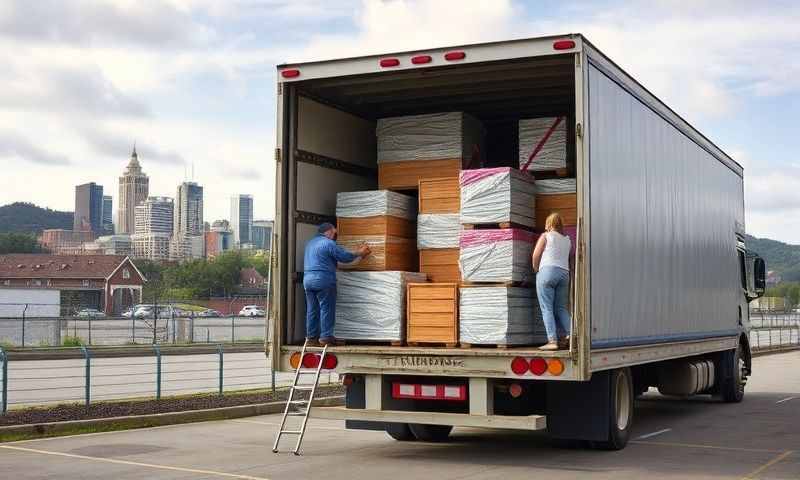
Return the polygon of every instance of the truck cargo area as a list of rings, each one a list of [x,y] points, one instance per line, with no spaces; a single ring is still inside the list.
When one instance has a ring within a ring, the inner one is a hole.
[[[499,62],[470,63],[355,75],[334,76],[279,84],[282,106],[283,144],[285,151],[280,154],[285,162],[281,169],[283,189],[280,204],[282,218],[287,219],[281,239],[282,294],[280,298],[280,343],[283,352],[291,352],[303,343],[305,335],[305,301],[302,282],[304,244],[316,233],[316,226],[323,221],[335,222],[337,193],[378,189],[376,142],[376,121],[382,118],[430,113],[463,112],[481,121],[485,134],[482,167],[518,167],[519,155],[518,125],[520,119],[546,117],[566,117],[566,148],[568,177],[576,177],[575,145],[576,55],[556,54]],[[331,352],[379,353],[383,352],[440,355],[470,355],[474,349],[409,347],[384,344],[335,347]],[[535,349],[531,346],[497,349],[479,348],[481,352],[504,357]],[[547,356],[570,356],[569,351],[560,351]],[[409,190],[401,192],[416,197],[417,191]]]

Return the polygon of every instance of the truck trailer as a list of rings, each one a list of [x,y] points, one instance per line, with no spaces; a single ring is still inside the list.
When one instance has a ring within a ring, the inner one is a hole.
[[[454,426],[547,431],[552,438],[581,441],[594,448],[619,449],[626,445],[634,418],[634,399],[654,386],[667,395],[712,394],[726,402],[741,402],[751,367],[748,302],[764,293],[765,263],[745,246],[743,168],[581,35],[566,35],[430,49],[277,66],[276,213],[268,349],[276,371],[294,371],[289,359],[302,349],[305,335],[305,310],[302,279],[304,246],[321,222],[335,220],[336,193],[377,189],[376,123],[380,118],[452,111],[465,112],[485,124],[487,159],[514,157],[514,126],[520,119],[562,115],[567,121],[567,154],[573,163],[577,187],[577,235],[571,299],[572,335],[569,349],[549,352],[532,347],[494,348],[463,348],[375,345],[329,346],[329,363],[347,384],[345,407],[314,407],[311,417],[346,420],[347,428],[383,430],[397,440],[445,441]]]

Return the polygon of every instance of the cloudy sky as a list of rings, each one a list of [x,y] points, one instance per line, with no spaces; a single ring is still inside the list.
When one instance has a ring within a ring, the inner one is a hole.
[[[3,0],[0,4],[0,53],[5,73],[0,78],[0,204],[24,200],[57,209],[72,210],[75,184],[96,181],[117,199],[117,179],[126,164],[134,139],[153,194],[174,196],[177,184],[192,174],[206,189],[206,220],[228,217],[230,194],[253,193],[256,218],[273,218],[275,63],[574,32],[583,34],[746,167],[747,230],[753,234],[800,244],[800,163],[794,143],[798,137],[797,114],[800,110],[800,8],[797,2],[693,1],[666,0],[651,2],[611,1],[574,2],[494,0],[490,2],[433,0],[378,1],[174,0]]]

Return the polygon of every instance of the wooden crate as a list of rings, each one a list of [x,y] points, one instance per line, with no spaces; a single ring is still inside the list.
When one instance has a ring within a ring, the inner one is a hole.
[[[458,285],[454,283],[409,283],[407,287],[407,343],[412,344],[440,344],[451,347],[456,345],[458,341]]]
[[[459,157],[455,159],[427,160],[402,161],[382,163],[378,165],[378,177],[379,189],[404,190],[415,190],[419,188],[419,180],[427,178],[434,178],[458,176],[462,166],[462,161]]]
[[[539,231],[544,229],[546,217],[553,212],[558,212],[562,217],[565,226],[573,226],[577,225],[577,196],[574,192],[570,194],[564,194],[536,195],[535,203],[536,209],[535,217],[536,223],[536,227]]]
[[[459,264],[460,248],[450,248],[448,249],[424,249],[419,251],[419,271],[427,274],[429,279],[433,282],[461,282],[461,276]]]
[[[405,238],[416,238],[416,223],[410,220],[392,216],[385,215],[359,218],[337,218],[337,228],[340,236],[366,236],[381,235]]]
[[[419,201],[418,210],[420,214],[426,214],[459,213],[460,209],[460,188],[458,175],[444,178],[424,178],[419,180],[419,193],[418,197]]]
[[[418,252],[416,248],[416,240],[414,239],[386,236],[351,236],[339,235],[337,243],[350,251],[354,251],[359,245],[365,243],[373,250],[369,256],[351,265],[340,265],[340,269],[363,271],[397,271],[414,272],[418,271]]]

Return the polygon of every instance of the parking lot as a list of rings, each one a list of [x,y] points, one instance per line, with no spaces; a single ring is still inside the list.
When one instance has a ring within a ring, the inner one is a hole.
[[[722,404],[703,396],[689,400],[664,398],[651,391],[637,405],[633,440],[624,451],[608,452],[577,449],[553,444],[543,433],[521,433],[457,428],[449,442],[443,444],[399,443],[380,432],[346,431],[340,421],[311,420],[304,444],[304,456],[270,453],[279,416],[273,415],[251,418],[12,443],[0,445],[0,469],[6,478],[23,479],[65,478],[166,479],[232,478],[249,479],[351,479],[355,478],[514,479],[546,478],[551,479],[729,478],[800,479],[800,351],[755,358],[755,376],[750,379],[743,404]]]

